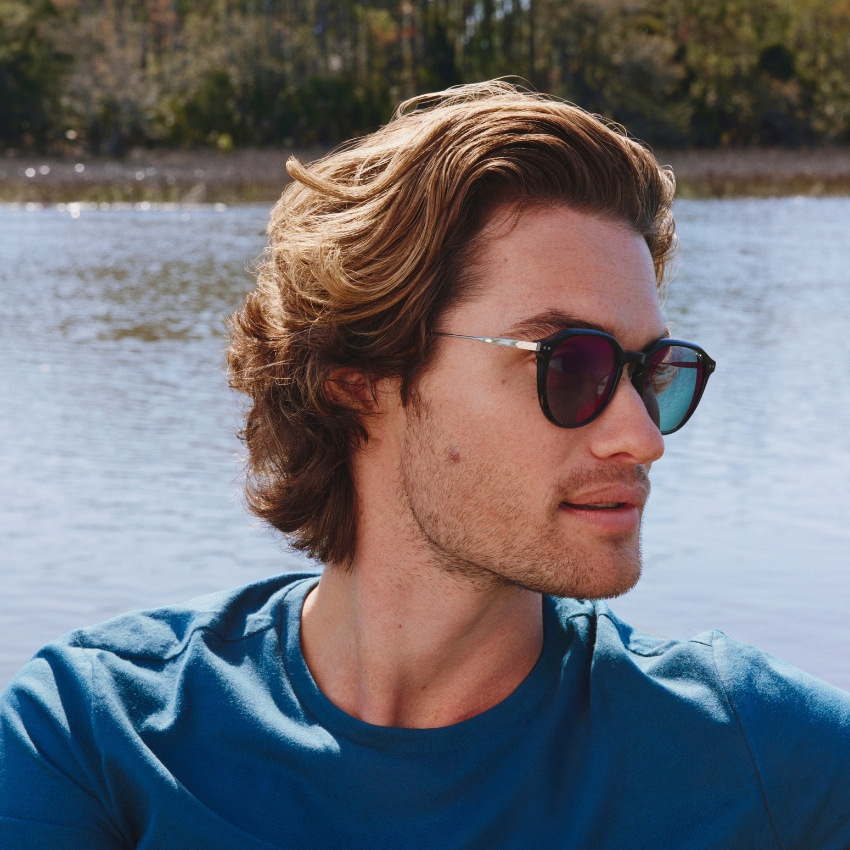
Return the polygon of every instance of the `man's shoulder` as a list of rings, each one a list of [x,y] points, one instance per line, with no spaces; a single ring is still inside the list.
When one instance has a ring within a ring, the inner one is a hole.
[[[249,585],[193,599],[183,604],[128,613],[94,626],[72,631],[42,648],[12,680],[0,698],[0,718],[16,724],[20,721],[43,728],[75,728],[74,739],[83,740],[92,733],[85,720],[95,704],[101,706],[109,724],[128,717],[135,726],[185,693],[201,698],[212,692],[210,679],[227,680],[238,672],[251,681],[238,684],[241,689],[262,681],[272,658],[279,656],[279,627],[289,592],[315,579],[316,573],[299,572],[279,575]]]
[[[622,655],[633,657],[635,663],[641,663],[638,659],[655,659],[676,655],[690,655],[696,658],[705,658],[710,654],[715,637],[723,633],[717,631],[707,632],[688,640],[674,639],[628,623],[618,617],[604,600],[591,600],[548,597],[559,622],[571,636],[591,648],[596,655]]]
[[[198,632],[208,632],[225,642],[239,641],[272,627],[279,622],[281,603],[287,592],[300,582],[317,577],[315,572],[295,572],[275,576],[247,585],[198,597],[181,604],[126,613],[96,625],[71,631],[45,647],[39,654],[107,654],[140,661],[167,661],[180,655]]]
[[[564,634],[563,681],[580,705],[568,716],[585,718],[587,738],[615,753],[620,774],[638,765],[635,775],[647,787],[668,788],[670,806],[689,793],[720,805],[732,816],[736,806],[763,807],[777,844],[790,847],[847,847],[850,793],[850,694],[826,683],[765,652],[713,630],[687,640],[673,640],[632,627],[613,614],[604,602],[553,600]]]
[[[673,639],[628,624],[615,615],[605,602],[554,598],[554,607],[566,631],[575,637],[592,659],[595,676],[620,683],[643,680],[657,693],[659,684],[666,691],[674,690],[683,700],[703,701],[709,692],[718,707],[723,703],[731,716],[744,727],[757,718],[761,720],[772,711],[783,715],[787,723],[792,715],[818,716],[831,723],[838,722],[850,732],[850,693],[828,684],[757,648],[734,639],[717,629],[699,634],[687,640]]]

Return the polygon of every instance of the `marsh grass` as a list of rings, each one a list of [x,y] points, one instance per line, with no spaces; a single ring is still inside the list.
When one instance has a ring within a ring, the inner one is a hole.
[[[274,203],[289,180],[284,165],[292,154],[307,163],[327,152],[319,147],[307,150],[239,150],[228,154],[209,151],[134,151],[122,160],[105,159],[7,158],[0,160],[0,202],[49,204],[77,202],[114,203]],[[656,152],[660,161],[671,166],[676,174],[680,198],[807,196],[850,195],[850,148],[830,148],[791,150],[753,148]]]

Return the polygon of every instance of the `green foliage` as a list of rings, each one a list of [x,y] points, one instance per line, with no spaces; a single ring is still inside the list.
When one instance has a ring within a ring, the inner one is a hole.
[[[637,136],[662,145],[790,145],[850,142],[850,0],[362,0],[0,0],[0,145],[18,147],[70,144],[118,154],[131,145],[216,146],[223,150],[246,145],[326,145],[369,131],[387,120],[399,99],[469,81],[510,74],[624,124]]]
[[[5,0],[0,5],[0,142],[9,145],[43,148],[57,129],[54,118],[59,110],[59,90],[58,81],[68,58],[58,50],[52,37],[51,26],[56,16],[56,8],[47,0],[40,2],[9,2]]]

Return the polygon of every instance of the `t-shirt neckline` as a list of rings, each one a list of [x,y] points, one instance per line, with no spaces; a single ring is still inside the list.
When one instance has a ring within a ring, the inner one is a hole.
[[[546,693],[554,684],[565,654],[564,637],[552,599],[544,596],[543,603],[544,640],[540,656],[529,674],[511,694],[495,706],[471,718],[450,726],[421,729],[379,726],[365,722],[344,712],[321,692],[308,668],[301,649],[300,632],[301,613],[306,595],[318,584],[319,576],[304,578],[293,584],[283,599],[281,646],[285,668],[296,697],[309,715],[331,734],[362,746],[380,750],[408,753],[433,753],[460,748],[486,738],[494,742],[527,721]]]

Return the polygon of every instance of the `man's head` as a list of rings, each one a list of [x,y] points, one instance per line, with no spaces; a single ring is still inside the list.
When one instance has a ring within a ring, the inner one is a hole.
[[[493,83],[467,87],[402,106],[391,124],[306,169],[291,160],[288,168],[295,179],[272,213],[269,247],[258,285],[234,320],[229,358],[233,385],[253,399],[244,434],[249,451],[248,500],[252,510],[288,536],[294,546],[328,563],[344,565],[355,556],[359,501],[371,498],[355,480],[376,444],[396,453],[392,486],[414,534],[446,568],[554,593],[606,597],[626,590],[639,576],[639,515],[648,490],[647,468],[663,451],[662,439],[631,383],[622,381],[604,414],[583,428],[564,430],[545,419],[537,402],[534,353],[434,335],[434,331],[535,340],[568,326],[597,326],[613,334],[625,349],[641,349],[664,333],[656,292],[673,242],[672,179],[640,145],[575,107]],[[579,507],[613,503],[618,508]]]

